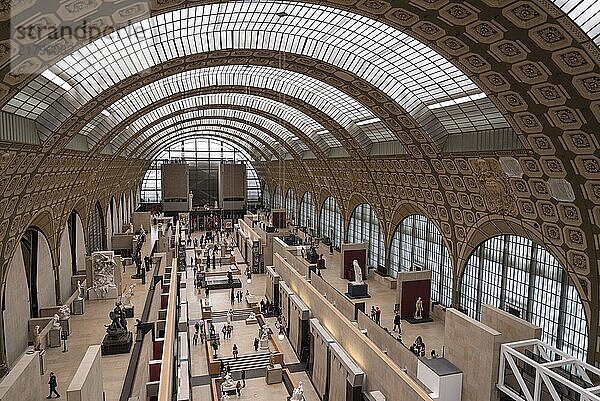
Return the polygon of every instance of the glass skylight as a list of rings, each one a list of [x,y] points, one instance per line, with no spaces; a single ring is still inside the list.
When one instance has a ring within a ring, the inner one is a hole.
[[[554,4],[558,6],[600,47],[600,1],[596,0],[552,0]]]
[[[136,133],[146,129],[141,135],[132,142],[134,146],[146,142],[156,131],[149,131],[151,125],[166,117],[171,116],[166,122],[184,121],[188,119],[203,119],[207,118],[218,119],[224,119],[228,121],[243,121],[260,127],[271,135],[262,134],[263,139],[274,147],[278,143],[285,143],[290,146],[299,154],[309,149],[303,141],[276,121],[248,112],[243,109],[239,110],[231,108],[211,108],[211,105],[216,107],[217,102],[209,103],[210,95],[193,97],[169,103],[154,110],[140,117],[126,128],[127,132],[114,139],[118,144],[122,144],[130,137],[131,133]],[[198,109],[206,105],[206,109]],[[248,123],[243,125],[249,127]]]
[[[218,50],[243,49],[266,49],[293,53],[310,57],[336,65],[361,77],[392,97],[424,126],[437,118],[425,105],[476,94],[482,92],[468,77],[440,55],[425,45],[400,31],[370,18],[317,4],[257,0],[249,2],[232,2],[206,5],[165,13],[134,24],[136,32],[144,31],[144,35],[126,36],[120,31],[98,39],[59,61],[52,69],[74,87],[55,102],[52,91],[44,91],[37,97],[39,104],[27,105],[16,95],[4,109],[35,118],[45,129],[42,135],[49,135],[81,105],[113,85],[132,75],[177,57]],[[478,108],[468,108],[462,113],[471,126],[493,125],[488,119],[488,115]],[[23,91],[41,92],[41,88],[53,84],[42,76],[34,81],[40,89],[33,89],[29,84]],[[444,136],[444,125],[439,123],[426,125],[436,129],[432,136]],[[494,118],[502,116],[495,110]],[[458,109],[462,110],[462,105],[455,105]]]
[[[274,143],[271,138],[265,136],[264,132],[248,125],[233,121],[228,121],[224,119],[203,119],[201,120],[191,120],[184,122],[173,122],[173,120],[168,120],[159,124],[150,131],[146,141],[137,144],[134,152],[134,156],[138,156],[143,155],[143,149],[149,144],[161,143],[167,140],[172,136],[177,134],[181,131],[198,130],[196,131],[209,130],[216,132],[225,132],[230,134],[235,137],[236,135],[244,142],[248,142],[266,152],[271,153],[268,147],[276,149],[279,147],[279,143]]]

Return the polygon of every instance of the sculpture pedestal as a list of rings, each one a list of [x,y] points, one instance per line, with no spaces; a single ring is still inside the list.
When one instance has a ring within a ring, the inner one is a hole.
[[[268,342],[270,340],[266,339],[266,340],[261,339],[260,342],[260,348],[261,350],[265,350],[269,349]]]
[[[61,331],[63,331],[67,332],[67,336],[71,335],[70,322],[70,318],[65,318],[67,319],[63,319],[59,320],[59,324],[61,325]]]
[[[132,305],[128,305],[130,306],[126,306],[122,309],[124,309],[125,317],[128,318],[133,318],[134,316],[134,306]]]
[[[255,324],[259,323],[258,322],[256,318],[248,318],[245,320],[246,324],[246,325]]]
[[[370,298],[370,295],[368,293],[368,284],[364,283],[349,282],[348,285],[348,291],[345,295],[349,298],[353,299],[358,298]]]
[[[115,339],[110,338],[108,334],[106,334],[102,342],[101,347],[101,355],[112,355],[125,353],[129,353],[133,342],[133,338],[132,334],[129,330],[127,333],[123,335],[119,338]]]
[[[71,313],[74,315],[83,315],[84,313],[84,300],[82,299],[75,299],[72,304],[72,309]]]
[[[61,345],[61,328],[57,327],[57,328],[54,327],[49,330],[48,335],[48,347],[53,348],[60,347]]]
[[[268,366],[267,368],[265,380],[267,384],[274,384],[281,383],[282,381],[282,367],[280,364],[276,364],[272,367]]]

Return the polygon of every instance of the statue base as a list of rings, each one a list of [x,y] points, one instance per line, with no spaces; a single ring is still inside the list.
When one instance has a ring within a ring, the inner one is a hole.
[[[265,380],[268,385],[273,384],[282,383],[282,367],[280,364],[276,364],[272,367],[268,366],[267,369],[266,373]]]
[[[115,339],[106,334],[102,342],[101,347],[101,355],[114,355],[118,354],[129,353],[133,342],[133,338],[132,334],[129,330],[128,332],[120,337]]]
[[[72,305],[72,309],[71,313],[74,315],[83,315],[84,313],[84,300],[78,298],[73,301]]]
[[[133,318],[134,316],[134,306],[132,305],[128,306],[126,306],[122,309],[124,309],[125,317],[128,318]]]
[[[408,317],[403,320],[405,320],[411,324],[419,324],[424,323],[433,322],[433,319],[429,317],[416,318],[412,317]]]
[[[360,298],[368,298],[372,297],[368,294],[368,284],[364,283],[349,282],[348,285],[348,291],[345,295],[349,298],[353,299]]]
[[[262,340],[261,338],[260,343],[260,348],[261,350],[265,350],[269,349],[268,341],[270,340],[266,339],[268,340]]]

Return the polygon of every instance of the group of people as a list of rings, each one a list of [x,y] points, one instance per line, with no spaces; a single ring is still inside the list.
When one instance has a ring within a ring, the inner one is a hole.
[[[266,301],[263,299],[261,299],[260,304],[260,310],[263,315],[269,315],[274,313],[274,305],[275,304],[271,303],[267,298]]]
[[[370,318],[374,321],[379,325],[380,325],[381,321],[381,316],[382,310],[378,307],[380,306],[372,306],[371,309],[370,314]]]
[[[195,329],[193,337],[193,345],[197,345],[198,339],[198,337],[200,337],[202,344],[206,338],[205,325],[205,323],[203,319],[198,320],[200,321],[196,321],[195,326],[194,324]]]

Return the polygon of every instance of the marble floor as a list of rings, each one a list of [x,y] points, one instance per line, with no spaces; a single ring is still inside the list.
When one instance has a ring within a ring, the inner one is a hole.
[[[219,350],[219,356],[228,357],[232,356],[232,344],[237,344],[240,356],[254,353],[253,342],[254,338],[258,336],[258,324],[246,325],[245,320],[233,320],[234,331],[231,339],[224,340],[220,331],[225,322],[215,323],[216,331],[220,333],[221,343]],[[283,384],[266,385],[264,377],[246,379],[246,387],[242,390],[240,400],[262,399],[284,400],[289,396]],[[188,272],[186,286],[192,290],[187,291],[189,325],[190,339],[194,330],[193,324],[202,317],[200,303],[205,295],[204,290],[193,290],[193,274]],[[232,308],[236,310],[247,310],[250,306],[244,301],[238,304],[237,299],[232,306],[230,299],[230,290],[216,290],[209,293],[210,302],[213,307],[213,312],[224,312]],[[207,363],[207,347],[199,342],[196,346],[192,346],[191,356],[192,364],[192,377],[206,381],[208,372]],[[265,275],[254,274],[250,283],[242,279],[242,292],[248,291],[259,299],[265,295],[267,279]],[[305,391],[305,401],[315,401],[319,400],[305,371],[299,371],[291,374],[296,383],[302,380]],[[284,361],[286,365],[293,365],[299,362],[287,338],[280,340],[275,335],[274,338],[284,355]],[[193,387],[192,396],[199,400],[210,399],[211,388],[209,384],[204,384]],[[244,270],[246,266],[237,247],[234,253],[240,269]],[[276,318],[269,318],[270,326],[274,327]],[[202,236],[201,232],[192,233],[193,238]],[[232,372],[235,380],[239,379],[237,372]],[[188,249],[188,259],[194,251]]]
[[[89,346],[101,344],[105,334],[105,324],[110,324],[109,313],[114,307],[116,299],[111,300],[85,301],[85,313],[81,315],[71,315],[71,323],[72,334],[68,337],[67,344],[68,352],[62,352],[62,348],[47,348],[45,355],[46,373],[42,383],[46,382],[51,370],[56,373],[58,384],[58,392],[66,398],[66,391],[79,365]],[[101,357],[104,393],[106,401],[115,401],[119,399],[131,353],[125,354],[106,356]],[[141,285],[141,280],[132,280],[130,276],[136,272],[135,266],[129,265],[123,275],[122,287],[124,288],[135,282],[136,284],[132,301],[135,307],[135,317],[128,319],[128,327],[131,331],[136,319],[141,316],[150,281],[148,279],[145,285]],[[156,228],[152,226],[152,230],[142,250],[142,258],[150,253],[153,243],[157,237]],[[45,400],[46,392],[39,398]]]

